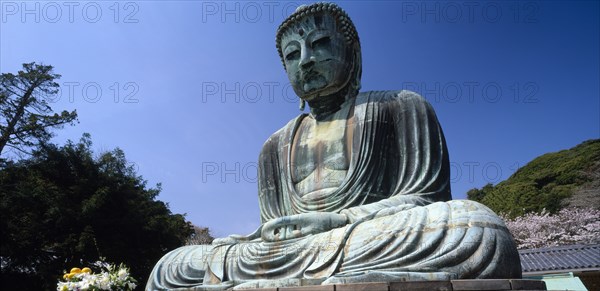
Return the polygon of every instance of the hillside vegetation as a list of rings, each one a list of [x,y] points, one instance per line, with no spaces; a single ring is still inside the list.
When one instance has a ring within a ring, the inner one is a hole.
[[[527,213],[545,210],[551,213],[555,213],[564,207],[593,207],[600,210],[600,139],[586,141],[570,149],[552,153],[548,153],[538,157],[521,168],[506,180],[495,185],[489,184],[480,189],[472,189],[467,192],[468,199],[478,201],[488,206],[497,213],[503,213],[510,217],[520,216]]]

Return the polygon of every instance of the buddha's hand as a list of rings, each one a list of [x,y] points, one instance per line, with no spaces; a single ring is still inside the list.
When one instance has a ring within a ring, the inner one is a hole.
[[[304,213],[296,215],[281,217],[270,221],[264,224],[262,230],[262,239],[269,242],[286,240],[290,239],[299,238],[312,234],[321,233],[336,228],[341,227],[347,224],[348,220],[346,216],[342,214],[327,212],[312,212],[310,213]]]
[[[252,233],[246,236],[242,235],[233,234],[223,238],[217,238],[213,240],[212,245],[224,245],[235,244],[243,242],[250,241],[255,239],[260,238],[261,233],[263,226],[261,225]]]
[[[374,209],[370,208],[370,205],[362,206],[355,207],[342,210],[340,213],[345,215],[349,219],[349,223],[360,223],[374,219],[388,216],[393,215],[397,213],[411,209],[417,206],[414,204],[403,204],[401,205],[393,206],[389,206],[381,208],[376,208]]]
[[[375,218],[377,218],[391,215],[404,211],[417,207],[413,204],[402,204],[404,205],[395,206],[382,209],[378,211],[374,217]]]

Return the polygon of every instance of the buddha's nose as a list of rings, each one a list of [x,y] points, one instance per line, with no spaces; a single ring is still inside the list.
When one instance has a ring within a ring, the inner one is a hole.
[[[313,54],[311,49],[310,48],[306,48],[308,49],[303,50],[301,56],[300,62],[300,66],[304,69],[309,68],[313,66],[315,62],[315,57]]]

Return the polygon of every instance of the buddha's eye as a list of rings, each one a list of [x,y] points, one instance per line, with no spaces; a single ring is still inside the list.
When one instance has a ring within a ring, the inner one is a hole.
[[[288,61],[296,60],[299,59],[300,55],[300,51],[299,50],[295,50],[290,52],[285,55],[285,59]]]
[[[324,48],[330,45],[330,37],[328,36],[324,36],[313,41],[312,43],[312,47],[313,49]]]

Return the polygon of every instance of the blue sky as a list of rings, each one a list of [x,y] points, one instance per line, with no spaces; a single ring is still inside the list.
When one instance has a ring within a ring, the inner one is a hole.
[[[78,140],[83,132],[91,133],[97,153],[119,147],[150,185],[162,182],[163,190],[158,199],[168,202],[173,213],[187,213],[187,219],[198,225],[210,227],[218,237],[233,233],[248,233],[260,225],[256,188],[256,161],[263,142],[274,132],[299,113],[297,98],[291,89],[275,48],[275,31],[284,18],[303,2],[117,1],[64,2],[58,1],[0,1],[0,72],[17,72],[22,63],[34,61],[52,65],[61,77],[62,93],[51,103],[54,110],[77,109],[80,124],[56,132],[55,141]],[[600,137],[600,7],[597,1],[425,1],[338,1],[355,23],[361,40],[363,59],[363,91],[409,89],[419,93],[433,104],[445,133],[451,157],[453,197],[462,200],[469,189],[507,179],[516,169],[542,154],[572,147],[585,140]]]

